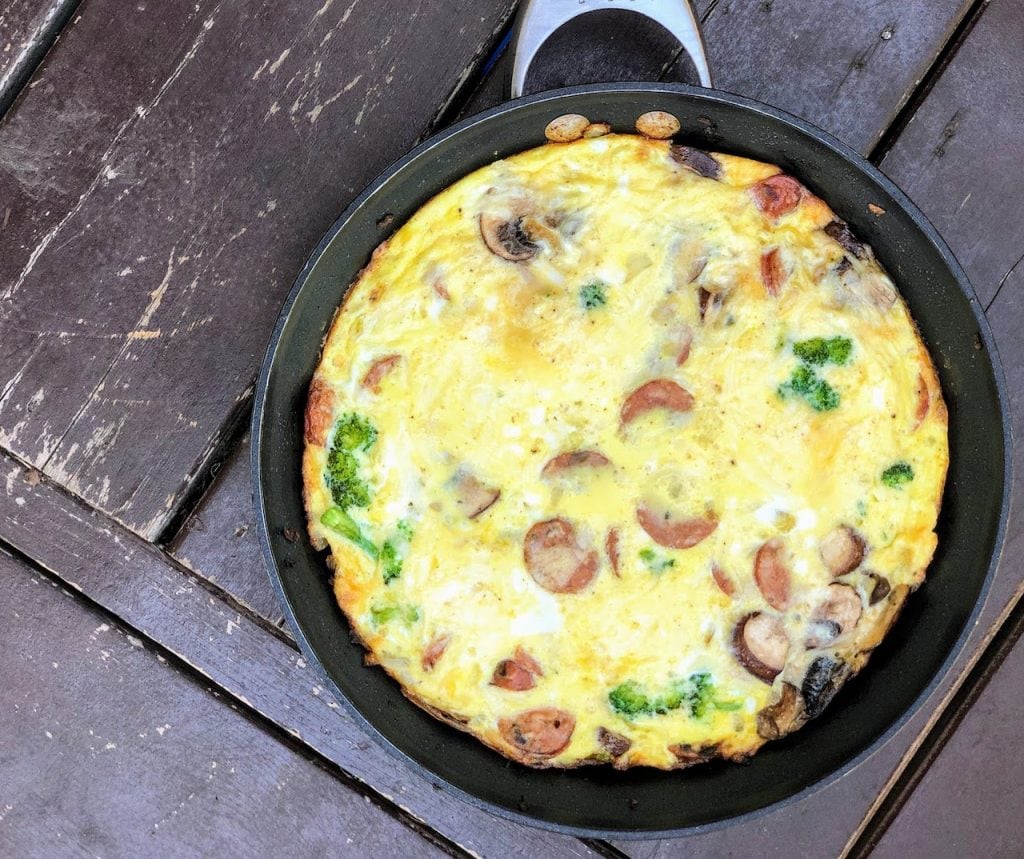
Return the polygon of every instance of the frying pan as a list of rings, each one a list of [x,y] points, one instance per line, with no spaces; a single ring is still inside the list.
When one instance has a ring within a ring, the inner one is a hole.
[[[513,100],[459,123],[427,140],[379,176],[336,221],[301,271],[278,320],[258,382],[252,428],[253,486],[259,536],[270,576],[303,653],[329,689],[371,734],[435,783],[475,805],[519,821],[587,837],[665,837],[715,827],[803,797],[840,777],[881,746],[921,705],[949,669],[979,613],[998,561],[1007,515],[1010,470],[1007,396],[990,329],[964,272],[927,219],[895,185],[850,148],[806,122],[767,105],[724,92],[675,84],[622,83],[571,87]],[[543,128],[553,118],[570,112],[609,122],[615,131],[630,132],[639,114],[655,109],[671,112],[682,124],[677,141],[779,164],[832,206],[873,249],[901,290],[935,360],[949,411],[951,462],[938,528],[939,544],[926,584],[910,598],[899,620],[862,674],[848,683],[822,716],[783,740],[766,745],[746,766],[720,762],[675,772],[587,767],[571,771],[537,770],[510,763],[468,735],[448,727],[411,704],[382,670],[368,668],[334,599],[324,558],[304,540],[290,542],[284,534],[304,530],[300,467],[306,392],[332,315],[374,248],[430,198],[480,165],[544,143]],[[624,7],[656,16],[669,4],[686,15],[661,19],[689,50],[704,84],[711,83],[696,24],[686,4],[636,0],[530,0],[521,11],[512,89],[518,94],[541,37],[569,19],[557,7]],[[868,212],[868,202],[886,210],[882,218]]]

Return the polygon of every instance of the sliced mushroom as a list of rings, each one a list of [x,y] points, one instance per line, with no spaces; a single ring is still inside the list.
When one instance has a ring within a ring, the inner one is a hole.
[[[750,192],[758,209],[769,218],[776,219],[794,210],[799,205],[804,193],[804,188],[797,180],[790,176],[780,173],[759,182],[751,187]]]
[[[807,669],[800,691],[804,701],[807,719],[815,718],[822,713],[849,676],[851,672],[850,666],[843,661],[824,655],[816,658]]]
[[[778,616],[760,612],[753,612],[741,618],[734,629],[733,640],[733,650],[740,664],[751,674],[764,682],[771,684],[785,665],[790,646],[789,639],[782,619]]]
[[[687,283],[692,283],[697,279],[707,266],[708,258],[705,256],[697,256],[692,261],[687,276],[688,278]]]
[[[524,691],[533,688],[536,684],[536,678],[543,675],[543,671],[535,659],[520,646],[516,650],[512,658],[503,660],[496,667],[492,677],[491,684],[510,691]]]
[[[699,544],[716,530],[719,521],[712,514],[701,517],[675,518],[668,511],[656,509],[645,504],[640,504],[636,511],[637,518],[644,531],[657,543],[663,547],[677,549],[688,549]]]
[[[874,583],[872,588],[868,597],[869,605],[872,607],[887,597],[891,590],[891,584],[887,578],[876,572],[871,571],[866,574]]]
[[[452,637],[451,634],[443,634],[431,641],[424,650],[421,660],[421,664],[424,671],[431,671],[443,655],[451,641]]]
[[[756,584],[770,606],[778,610],[785,610],[789,604],[791,574],[785,559],[785,547],[780,538],[773,538],[762,545],[756,554],[754,562],[754,577]]]
[[[698,293],[698,301],[700,318],[704,323],[709,315],[713,316],[722,305],[724,301],[724,293],[720,292],[712,292],[700,286]]]
[[[841,583],[833,583],[828,586],[828,598],[815,608],[811,616],[811,633],[806,642],[806,646],[810,649],[826,646],[832,643],[839,637],[852,631],[861,617],[863,610],[862,600],[856,589],[849,585]]]
[[[804,702],[799,690],[794,685],[783,681],[780,696],[777,701],[759,711],[757,718],[758,735],[767,740],[776,740],[790,733],[798,728],[806,721],[804,711]]]
[[[866,246],[855,237],[846,222],[836,219],[829,223],[823,228],[825,233],[856,258],[862,259],[867,255]]]
[[[487,486],[470,473],[464,471],[457,474],[455,480],[456,503],[467,517],[471,519],[476,518],[488,509],[500,498],[501,490],[496,488]]]
[[[771,296],[776,298],[779,294],[782,286],[788,276],[782,260],[779,248],[774,247],[762,252],[760,265],[761,279],[766,291]]]
[[[521,712],[513,717],[500,719],[498,723],[499,733],[508,744],[529,757],[544,758],[559,754],[569,745],[575,726],[575,717],[570,713],[559,708],[546,707]]]
[[[539,247],[524,227],[523,218],[504,219],[496,215],[482,214],[479,220],[480,232],[484,242],[491,252],[507,261],[520,262],[533,258],[539,252]]]
[[[600,452],[592,450],[580,450],[560,453],[545,464],[541,473],[542,477],[549,478],[560,474],[568,470],[579,468],[598,468],[609,465],[610,461]]]
[[[629,750],[632,745],[632,741],[623,735],[609,730],[603,727],[598,727],[596,734],[598,743],[612,758],[619,758]]]
[[[622,406],[620,415],[622,424],[626,425],[648,412],[658,409],[680,413],[692,410],[695,401],[691,393],[673,381],[661,378],[653,380],[641,386],[629,395]]]
[[[598,556],[596,551],[581,544],[573,525],[565,519],[557,518],[534,524],[527,532],[524,543],[524,557],[527,570],[540,586],[554,593],[576,593],[586,587],[596,575],[598,567]]]
[[[401,355],[397,354],[392,354],[382,357],[374,361],[364,376],[361,382],[362,387],[376,394],[380,392],[380,384],[384,377],[388,375],[397,365],[401,360]]]
[[[822,560],[834,578],[845,575],[857,568],[862,562],[864,557],[866,544],[864,538],[850,526],[841,525],[830,532],[823,538],[819,546],[819,553]]]
[[[716,180],[721,176],[721,165],[715,157],[703,150],[681,145],[672,145],[669,150],[671,159],[685,168],[703,177]]]
[[[710,761],[718,755],[719,749],[718,744],[706,744],[698,747],[688,744],[674,744],[668,747],[669,751],[676,757],[678,764],[675,768],[679,769]]]
[[[620,534],[618,528],[610,528],[607,534],[605,544],[605,550],[614,574],[616,577],[620,576],[620,553],[619,548]]]
[[[724,594],[732,598],[736,591],[736,586],[729,576],[721,569],[718,564],[713,562],[711,566],[712,577],[715,583]]]

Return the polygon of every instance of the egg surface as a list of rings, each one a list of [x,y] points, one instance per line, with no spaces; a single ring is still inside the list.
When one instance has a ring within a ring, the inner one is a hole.
[[[677,769],[719,756],[738,760],[816,717],[882,639],[910,591],[920,585],[937,543],[934,531],[948,460],[947,415],[933,365],[904,303],[869,248],[818,198],[775,166],[630,135],[610,135],[536,148],[481,168],[434,197],[378,248],[336,314],[309,392],[303,472],[309,532],[317,548],[329,548],[336,598],[372,662],[386,669],[415,703],[509,757],[532,766],[567,767],[589,762]]]

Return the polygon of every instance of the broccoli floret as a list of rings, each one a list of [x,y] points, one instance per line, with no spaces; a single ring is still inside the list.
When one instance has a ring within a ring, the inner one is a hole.
[[[639,557],[647,566],[651,572],[657,573],[661,573],[675,565],[675,559],[662,557],[659,556],[649,547],[642,549],[639,553]]]
[[[335,504],[344,511],[354,507],[368,507],[370,500],[369,486],[358,474],[359,463],[355,455],[356,451],[366,451],[373,445],[377,437],[377,431],[367,419],[351,413],[342,417],[336,425],[332,445],[329,451],[325,478]]]
[[[335,531],[361,548],[373,559],[377,559],[378,551],[375,545],[364,537],[359,526],[348,513],[337,506],[332,506],[325,511],[320,520],[323,525]]]
[[[600,281],[593,281],[584,285],[580,290],[580,302],[582,307],[587,310],[590,310],[602,307],[607,304],[606,285]]]
[[[905,461],[901,460],[893,464],[882,473],[881,479],[884,484],[891,488],[899,488],[904,484],[908,483],[914,479],[914,474],[912,466]]]
[[[372,620],[375,626],[379,626],[393,620],[398,620],[406,626],[410,626],[419,620],[420,614],[417,606],[390,603],[371,606],[370,612]]]
[[[852,341],[848,338],[838,336],[828,339],[819,337],[797,342],[793,345],[794,354],[804,362],[809,365],[821,366],[829,363],[837,365],[845,365],[849,360],[852,350]]]
[[[608,695],[608,699],[611,706],[616,712],[629,717],[653,713],[655,709],[651,699],[642,692],[638,684],[634,681],[627,681],[614,688]]]
[[[778,387],[778,395],[783,398],[798,397],[802,399],[816,411],[829,411],[838,407],[840,400],[839,394],[825,381],[817,377],[814,371],[807,366],[801,365],[794,370],[790,378]]]
[[[709,672],[699,672],[691,675],[685,682],[684,690],[684,697],[692,717],[699,718],[703,717],[712,701],[713,686]]]
[[[382,567],[382,575],[384,583],[388,584],[402,574],[404,556],[412,536],[412,528],[408,521],[402,520],[397,524],[395,536],[383,543],[380,552],[380,560]]]

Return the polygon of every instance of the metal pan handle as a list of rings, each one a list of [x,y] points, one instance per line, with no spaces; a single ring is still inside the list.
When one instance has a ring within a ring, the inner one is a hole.
[[[692,59],[702,85],[711,88],[712,81],[699,22],[688,0],[524,0],[518,15],[512,45],[513,64],[510,87],[512,99],[523,95],[528,70],[541,46],[558,29],[571,20],[593,11],[610,9],[636,12],[658,23],[672,33]]]

